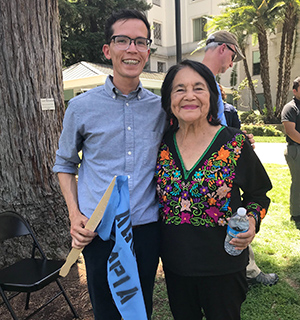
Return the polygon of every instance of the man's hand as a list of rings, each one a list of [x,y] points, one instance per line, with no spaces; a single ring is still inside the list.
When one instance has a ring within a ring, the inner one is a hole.
[[[241,250],[245,249],[250,245],[254,238],[256,233],[255,232],[255,227],[256,223],[254,218],[250,216],[249,219],[249,229],[247,232],[243,233],[239,233],[237,236],[237,238],[233,238],[229,243],[235,246],[235,249]]]
[[[255,149],[255,142],[253,134],[249,133],[251,134],[246,134],[248,133],[244,130],[243,132],[247,137],[248,138],[250,143],[251,143],[252,148]]]
[[[57,174],[59,179],[61,189],[67,205],[69,213],[69,217],[71,225],[70,229],[70,233],[72,238],[72,248],[80,249],[90,243],[97,234],[84,228],[88,220],[80,211],[78,205],[77,188],[77,184],[75,175],[61,172]]]
[[[98,233],[94,232],[84,228],[88,220],[88,218],[82,214],[81,213],[81,212],[77,210],[77,212],[71,213],[69,213],[71,225],[70,229],[70,233],[72,237],[72,247],[75,248],[80,249],[84,247],[90,243]]]

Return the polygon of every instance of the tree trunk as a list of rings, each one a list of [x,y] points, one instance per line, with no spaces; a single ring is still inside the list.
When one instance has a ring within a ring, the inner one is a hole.
[[[284,72],[283,77],[284,81],[282,87],[282,92],[281,103],[276,107],[276,111],[275,116],[280,120],[281,112],[287,101],[288,93],[290,89],[290,85],[291,71],[293,59],[293,47],[297,25],[297,15],[294,8],[289,6],[291,13],[286,17],[287,23],[287,32],[285,44],[285,57]]]
[[[69,224],[67,216],[67,210],[59,188],[57,177],[52,171],[59,137],[61,130],[64,110],[59,24],[58,5],[57,0],[0,0],[0,106],[1,110],[0,125],[0,139],[1,143],[0,164],[0,211],[13,210],[26,217],[36,233],[48,257],[65,257],[70,247]],[[42,111],[41,98],[54,99],[55,110]],[[2,247],[0,251],[1,257],[5,256]]]
[[[265,103],[267,111],[267,118],[272,120],[273,116],[273,109],[271,93],[270,82],[269,62],[268,57],[268,43],[267,34],[264,28],[265,27],[259,27],[258,25],[258,39],[260,54],[261,59],[260,62],[261,77],[264,94],[265,99]]]
[[[287,22],[285,18],[285,20],[283,23],[281,39],[280,52],[279,56],[277,85],[276,102],[275,107],[276,105],[276,110],[281,105],[282,97],[283,75],[284,73],[285,49],[285,44],[287,32]]]
[[[262,116],[263,114],[263,112],[259,103],[259,101],[257,97],[254,85],[252,79],[249,69],[248,64],[246,59],[243,59],[243,63],[245,72],[248,82],[249,88],[252,96],[253,102],[254,100],[255,105],[259,111]],[[242,50],[243,55],[246,56],[244,47]]]

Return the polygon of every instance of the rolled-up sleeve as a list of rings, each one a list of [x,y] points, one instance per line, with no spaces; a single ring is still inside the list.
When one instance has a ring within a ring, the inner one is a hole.
[[[56,153],[56,159],[53,171],[57,173],[60,172],[74,174],[78,174],[78,165],[80,164],[81,160],[78,154],[82,147],[83,138],[80,132],[80,123],[75,111],[76,109],[70,104],[66,111],[65,116],[63,122],[63,129],[59,141],[59,147]]]

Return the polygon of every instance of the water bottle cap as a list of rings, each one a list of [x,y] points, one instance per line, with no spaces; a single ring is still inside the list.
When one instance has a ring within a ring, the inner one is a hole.
[[[237,209],[237,214],[240,216],[245,216],[247,211],[244,207],[241,207]]]

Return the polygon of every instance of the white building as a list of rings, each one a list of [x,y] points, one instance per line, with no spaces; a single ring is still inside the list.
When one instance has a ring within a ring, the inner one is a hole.
[[[153,5],[152,9],[148,12],[148,19],[152,27],[152,48],[157,50],[151,54],[150,61],[150,70],[153,71],[165,72],[170,66],[176,63],[176,41],[175,18],[175,0],[146,0]],[[180,0],[181,18],[181,27],[182,59],[187,58],[199,61],[202,61],[204,55],[203,50],[197,52],[192,55],[189,54],[196,48],[199,41],[207,37],[203,28],[205,22],[204,15],[217,15],[221,13],[221,8],[218,6],[223,0]],[[279,28],[276,33],[269,36],[269,53],[270,71],[271,87],[273,103],[275,105],[277,80],[278,60],[280,45],[281,33]],[[256,91],[259,99],[262,105],[264,100],[259,68],[259,57],[258,44],[253,46],[250,38],[246,53],[246,57],[253,80],[258,80]],[[300,61],[300,46],[298,46],[295,60],[291,75],[291,81],[300,75],[299,65]],[[252,106],[252,98],[248,89],[242,90],[242,98],[240,102],[240,107],[245,107]],[[237,73],[237,84],[246,78],[244,70],[243,63],[239,62],[236,67]],[[220,83],[226,87],[230,87],[230,76],[232,69],[230,69],[224,74],[220,75]],[[292,92],[290,92],[290,97],[292,96]],[[298,24],[299,32],[300,28]]]

